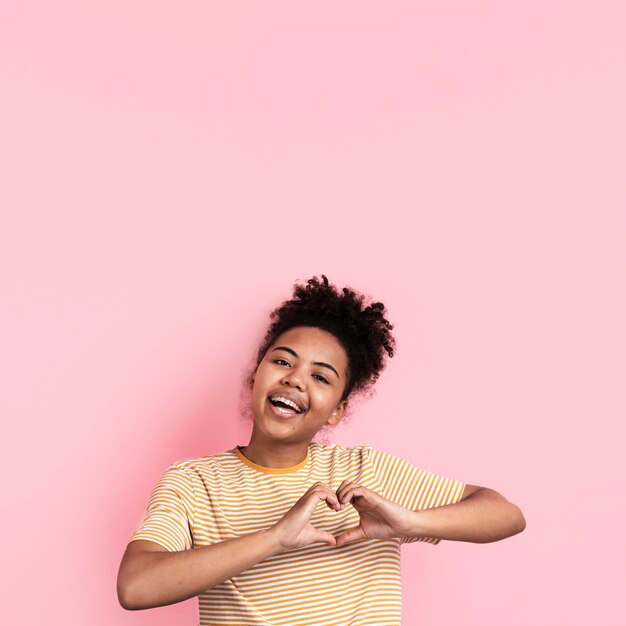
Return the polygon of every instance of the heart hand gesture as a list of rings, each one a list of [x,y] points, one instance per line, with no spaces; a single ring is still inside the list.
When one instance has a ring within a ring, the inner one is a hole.
[[[375,492],[356,483],[344,480],[335,493],[321,482],[317,482],[309,487],[293,506],[271,529],[282,549],[287,550],[304,547],[317,542],[324,542],[337,547],[349,542],[357,540],[409,536],[413,523],[413,512],[381,496]],[[331,533],[317,529],[309,521],[321,500],[332,510],[339,511],[350,503],[358,512],[360,517],[360,525],[347,530],[336,537]]]

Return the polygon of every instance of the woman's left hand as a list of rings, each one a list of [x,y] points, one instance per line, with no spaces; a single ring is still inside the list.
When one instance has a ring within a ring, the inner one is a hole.
[[[395,503],[381,496],[377,493],[356,483],[345,480],[339,487],[336,492],[339,502],[344,506],[350,502],[360,515],[360,524],[336,536],[336,546],[338,547],[348,542],[364,539],[386,538],[407,536],[413,526],[414,512]]]

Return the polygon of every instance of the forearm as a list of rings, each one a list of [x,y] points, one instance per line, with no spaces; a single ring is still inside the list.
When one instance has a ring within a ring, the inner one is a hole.
[[[178,552],[169,552],[161,551],[141,553],[135,557],[129,567],[132,571],[121,572],[125,582],[119,597],[123,607],[130,610],[145,609],[177,603],[198,595],[209,588],[219,584],[273,555],[284,550],[270,530],[263,530],[206,546]]]
[[[448,540],[481,543],[498,541],[523,531],[526,525],[524,517],[520,509],[494,490],[482,488],[458,503],[413,512],[413,526],[408,536],[413,537],[430,537]]]

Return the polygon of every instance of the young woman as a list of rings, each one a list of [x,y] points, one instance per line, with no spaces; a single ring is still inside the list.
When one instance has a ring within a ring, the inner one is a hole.
[[[313,442],[314,437],[341,422],[350,400],[372,388],[395,345],[383,303],[368,303],[363,295],[345,287],[340,293],[322,274],[294,287],[293,297],[271,313],[271,323],[248,379],[253,426],[249,443],[218,454],[170,464],[151,494],[145,519],[132,536],[121,563],[117,583],[119,601],[125,609],[142,609],[176,603],[198,595],[201,625],[231,624],[262,625],[399,625],[401,617],[400,545],[412,542],[439,543],[442,539],[473,542],[494,542],[523,531],[526,522],[519,508],[494,491],[433,474],[366,444],[347,448]]]

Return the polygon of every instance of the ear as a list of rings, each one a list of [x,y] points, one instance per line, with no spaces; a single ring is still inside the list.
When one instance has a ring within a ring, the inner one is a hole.
[[[341,401],[333,411],[330,416],[326,423],[333,426],[340,422],[345,413],[346,407],[347,409],[348,399]]]

